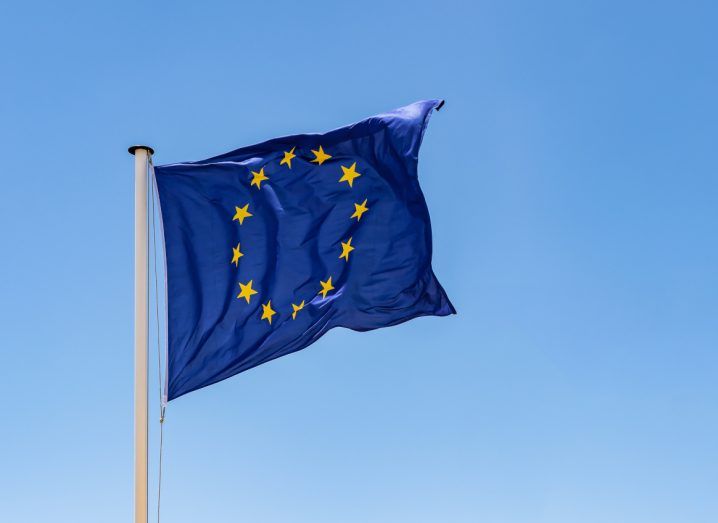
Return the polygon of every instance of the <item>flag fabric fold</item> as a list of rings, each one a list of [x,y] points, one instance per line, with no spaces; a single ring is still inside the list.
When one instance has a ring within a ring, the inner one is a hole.
[[[456,313],[431,268],[432,245],[430,219],[417,176],[418,153],[428,120],[439,100],[422,101],[324,134],[305,134],[278,138],[201,161],[158,166],[154,168],[162,216],[167,266],[168,341],[166,393],[169,400],[308,346],[334,326],[361,331],[390,326],[424,315],[442,316]]]

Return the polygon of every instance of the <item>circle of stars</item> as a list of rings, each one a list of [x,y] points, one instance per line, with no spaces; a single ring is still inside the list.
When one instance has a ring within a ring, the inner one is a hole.
[[[363,175],[356,170],[356,161],[349,166],[341,165],[342,175],[338,180],[338,184],[346,182],[351,190],[355,180]],[[244,299],[249,305],[253,296],[260,292],[253,287],[253,280],[251,279],[245,283],[238,282],[240,291],[236,299]],[[231,221],[238,221],[241,227],[245,220],[253,216],[249,209],[249,202],[241,206],[235,206],[235,213]],[[328,275],[327,279],[319,282],[317,295],[321,295],[321,299],[325,300],[330,293],[335,290],[332,280],[332,275]],[[263,182],[271,180],[264,172],[264,165],[257,171],[250,171],[252,176],[250,186],[256,186],[257,190],[261,190]],[[323,146],[319,145],[317,149],[310,149],[314,157],[310,162],[320,166],[333,156],[324,151]],[[349,237],[346,241],[340,241],[341,251],[339,258],[349,263],[350,256],[355,247],[352,243],[353,238]],[[367,205],[368,199],[364,198],[363,202],[354,202],[354,213],[348,218],[352,221],[355,217],[358,223],[364,214],[370,209]],[[272,308],[271,298],[265,303],[261,303],[262,311],[260,320],[266,320],[270,326],[273,318],[278,312]],[[297,158],[296,145],[287,151],[282,151],[283,157],[278,164],[292,170],[292,160]],[[245,254],[240,250],[242,245],[238,242],[236,247],[232,247],[232,254],[231,263],[238,269],[240,260]],[[294,321],[305,306],[305,299],[298,303],[292,303],[291,316]]]

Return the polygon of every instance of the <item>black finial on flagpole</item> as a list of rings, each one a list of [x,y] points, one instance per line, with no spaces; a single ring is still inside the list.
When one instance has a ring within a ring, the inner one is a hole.
[[[441,99],[436,107],[436,111],[438,111],[445,105],[445,101],[443,98],[442,101]]]
[[[154,149],[148,146],[144,145],[133,145],[128,148],[128,152],[133,155],[135,155],[135,152],[139,149],[144,149],[148,151],[150,155],[154,155]]]

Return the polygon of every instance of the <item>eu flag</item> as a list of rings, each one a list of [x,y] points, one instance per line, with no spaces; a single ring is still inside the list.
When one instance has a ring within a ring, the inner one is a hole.
[[[441,102],[429,99],[323,134],[305,134],[278,138],[201,161],[156,166],[155,171],[165,236],[168,316],[167,392],[168,401],[309,345],[335,326],[361,331],[390,326],[424,315],[442,316],[456,313],[431,268],[432,242],[429,214],[417,178],[418,152],[430,114]]]

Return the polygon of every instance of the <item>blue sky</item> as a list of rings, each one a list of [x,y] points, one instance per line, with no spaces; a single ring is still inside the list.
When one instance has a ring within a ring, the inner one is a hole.
[[[718,243],[718,211],[715,5],[709,2],[379,2],[332,2],[121,2],[18,2],[4,7],[0,22],[0,148],[2,155],[0,290],[0,411],[0,513],[5,521],[126,522],[132,516],[132,160],[125,147],[142,141],[156,148],[156,163],[200,159],[278,135],[328,130],[420,99],[446,97],[447,107],[431,119],[420,158],[420,177],[433,219],[435,271],[459,312],[455,317],[422,319],[368,334],[334,330],[310,348],[172,402],[167,413],[164,521],[333,523],[434,522],[712,522],[718,520]]]

